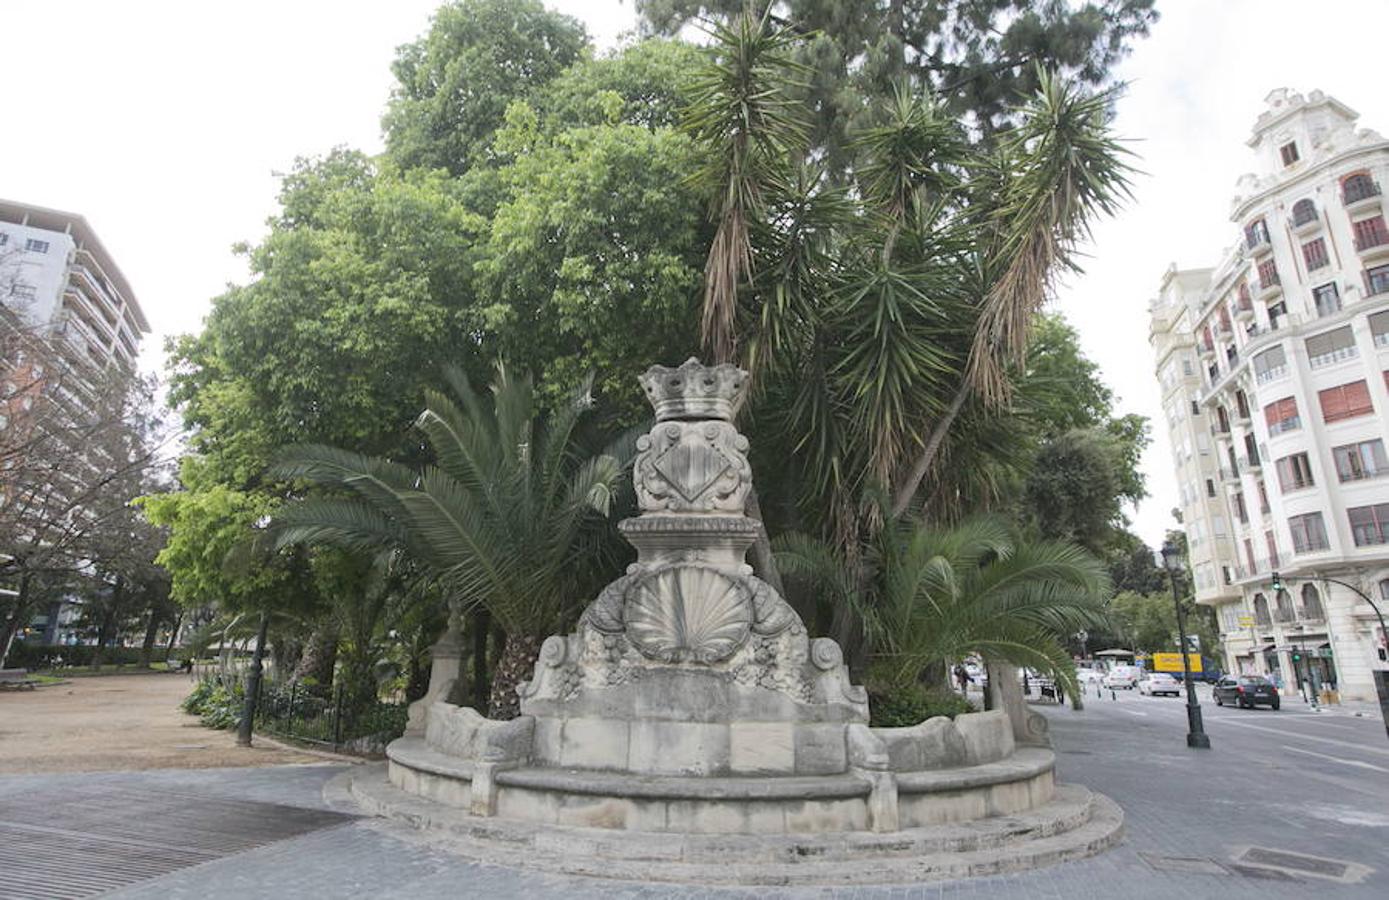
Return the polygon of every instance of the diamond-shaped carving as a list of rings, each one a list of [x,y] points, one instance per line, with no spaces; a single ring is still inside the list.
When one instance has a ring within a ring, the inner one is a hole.
[[[686,502],[693,502],[707,491],[732,465],[728,457],[717,448],[702,444],[692,445],[680,443],[671,447],[656,460],[653,465],[656,472],[679,493]]]

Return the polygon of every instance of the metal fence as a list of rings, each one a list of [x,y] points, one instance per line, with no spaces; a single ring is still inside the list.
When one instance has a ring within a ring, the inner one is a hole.
[[[297,680],[286,684],[267,679],[262,684],[256,719],[257,729],[274,735],[329,748],[367,754],[383,752],[385,745],[404,732],[407,715],[407,704],[376,701],[365,703],[350,703],[340,682],[328,695],[312,691]]]

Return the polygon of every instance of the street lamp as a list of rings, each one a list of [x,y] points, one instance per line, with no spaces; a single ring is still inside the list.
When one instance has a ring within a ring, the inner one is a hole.
[[[1315,578],[1345,587],[1366,601],[1374,611],[1379,621],[1381,633],[1385,640],[1389,642],[1389,629],[1386,625],[1383,613],[1373,599],[1355,585],[1341,580],[1317,574]],[[1387,734],[1389,734],[1389,675],[1380,670],[1375,670],[1375,681]],[[1271,587],[1276,592],[1283,589],[1284,585],[1279,572],[1275,571],[1271,573]]]
[[[1162,546],[1161,553],[1164,567],[1168,573],[1171,584],[1179,635],[1179,645],[1183,666],[1184,680],[1187,697],[1187,713],[1189,729],[1187,744],[1189,748],[1210,749],[1209,736],[1204,732],[1201,711],[1196,696],[1191,672],[1185,623],[1185,617],[1178,590],[1177,577],[1186,567],[1181,552],[1171,540],[1166,540]]]

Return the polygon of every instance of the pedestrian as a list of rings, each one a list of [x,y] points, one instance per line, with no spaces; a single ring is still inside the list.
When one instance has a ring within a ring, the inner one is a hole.
[[[955,678],[963,695],[968,693],[968,685],[970,680],[968,672],[963,665],[957,663],[953,673]]]

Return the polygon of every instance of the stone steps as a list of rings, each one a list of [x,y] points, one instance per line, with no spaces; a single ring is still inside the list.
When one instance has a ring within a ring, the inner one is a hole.
[[[1077,785],[1058,785],[1053,801],[1026,813],[882,834],[864,832],[811,835],[683,835],[544,825],[473,816],[398,790],[388,783],[380,766],[355,768],[331,781],[324,794],[331,800],[412,825],[433,841],[482,862],[596,877],[692,883],[765,885],[898,883],[971,877],[1017,871],[1093,855],[1119,842],[1123,832],[1123,813],[1110,799]]]

